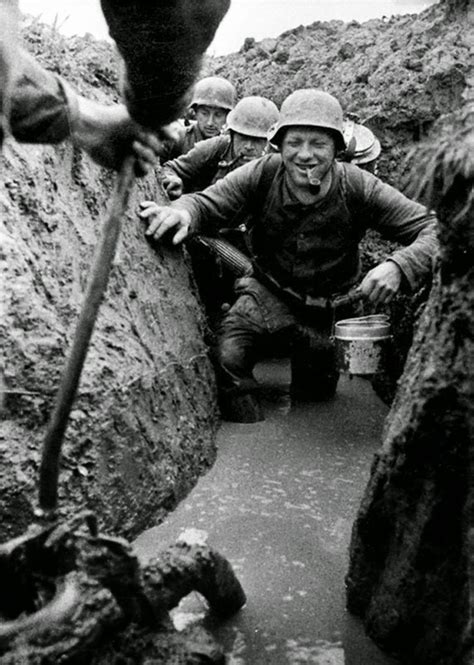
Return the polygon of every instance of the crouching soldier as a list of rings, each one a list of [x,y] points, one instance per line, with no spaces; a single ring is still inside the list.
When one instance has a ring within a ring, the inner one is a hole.
[[[335,298],[346,293],[360,281],[359,242],[369,227],[404,245],[366,275],[359,286],[361,294],[374,304],[387,304],[400,289],[416,289],[431,274],[433,260],[437,253],[436,220],[424,207],[355,165],[335,160],[344,147],[342,108],[334,97],[320,90],[296,90],[283,103],[279,120],[269,139],[279,147],[280,154],[270,154],[243,166],[202,192],[186,195],[165,208],[150,204],[141,214],[149,223],[147,234],[158,240],[171,229],[175,245],[196,232],[217,233],[220,226],[228,224],[238,210],[245,208],[252,214],[251,243],[254,274],[240,281],[238,298],[222,321],[217,341],[216,358],[222,414],[229,420],[251,422],[262,418],[253,369],[269,342],[276,339],[288,348],[292,361],[291,394],[296,399],[315,400],[326,399],[334,395],[338,377],[331,338]],[[336,313],[340,319],[353,313],[342,310]]]

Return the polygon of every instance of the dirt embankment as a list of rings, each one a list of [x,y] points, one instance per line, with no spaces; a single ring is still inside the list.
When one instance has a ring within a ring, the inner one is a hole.
[[[129,206],[119,250],[87,359],[66,437],[60,477],[60,505],[64,509],[86,505],[94,509],[106,530],[131,536],[156,522],[192,485],[213,460],[216,417],[214,377],[203,340],[204,320],[182,251],[152,247],[144,239],[143,228],[136,214],[139,201],[159,196],[154,175],[136,187]],[[86,288],[88,272],[112,189],[114,176],[93,164],[89,158],[66,143],[59,146],[27,146],[9,142],[1,158],[0,202],[2,246],[0,265],[5,312],[0,321],[0,330],[5,357],[5,389],[0,438],[0,478],[1,540],[19,534],[31,520],[37,493],[38,464],[45,428]],[[67,40],[33,22],[27,29],[28,47],[47,67],[60,73],[86,96],[104,101],[118,100],[117,71],[111,45],[86,39]]]

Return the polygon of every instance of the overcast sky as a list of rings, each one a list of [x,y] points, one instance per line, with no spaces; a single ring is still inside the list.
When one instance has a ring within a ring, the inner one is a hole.
[[[302,24],[307,25],[318,20],[340,19],[346,21],[354,20],[362,21],[377,17],[419,12],[433,4],[437,0],[232,0],[230,9],[218,30],[216,37],[209,50],[211,54],[219,55],[237,51],[246,37],[254,37],[259,40],[265,37],[277,36],[284,31]],[[107,38],[107,29],[101,13],[99,0],[20,0],[20,8],[22,12],[41,17],[46,22],[55,22],[63,34],[83,34],[88,31],[99,38]]]

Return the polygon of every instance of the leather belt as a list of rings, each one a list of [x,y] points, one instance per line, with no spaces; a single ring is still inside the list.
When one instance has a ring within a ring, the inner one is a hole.
[[[344,305],[348,305],[356,302],[362,299],[362,295],[355,289],[351,289],[345,294],[334,294],[327,296],[314,297],[309,295],[303,296],[289,287],[284,287],[280,285],[278,281],[266,274],[259,266],[253,263],[253,276],[272,292],[275,295],[283,300],[288,304],[309,310],[315,309],[327,311]]]
[[[289,287],[285,287],[279,284],[278,281],[271,277],[254,264],[254,277],[258,280],[273,293],[289,304],[310,309],[313,308],[328,310],[331,306],[331,301],[330,297],[319,297],[315,298],[311,296],[303,296]]]

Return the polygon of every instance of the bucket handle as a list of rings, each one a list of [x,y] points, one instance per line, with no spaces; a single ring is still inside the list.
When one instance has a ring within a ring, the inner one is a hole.
[[[338,321],[337,320],[337,324],[346,324],[383,323],[389,323],[389,316],[385,314],[374,314],[370,315],[345,319]]]

